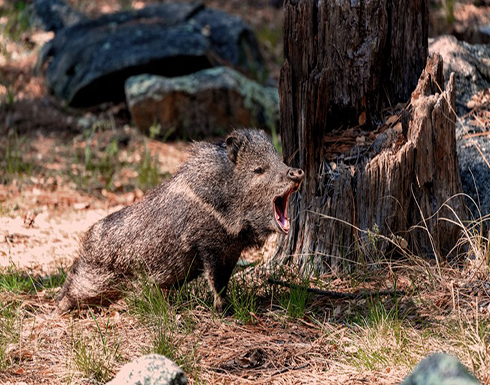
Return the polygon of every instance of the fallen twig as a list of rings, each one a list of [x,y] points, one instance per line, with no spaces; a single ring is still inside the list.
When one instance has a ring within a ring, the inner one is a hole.
[[[330,291],[314,288],[306,287],[306,291],[319,295],[333,298],[352,299],[365,298],[369,297],[382,296],[403,296],[407,293],[405,291],[393,290],[372,291],[368,290],[362,290],[354,293],[350,293],[335,291]],[[285,287],[292,288],[296,288],[300,289],[304,287],[297,284],[286,282],[272,278],[268,278],[269,283]]]

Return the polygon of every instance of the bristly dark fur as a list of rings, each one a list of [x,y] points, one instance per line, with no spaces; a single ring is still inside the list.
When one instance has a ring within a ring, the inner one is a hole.
[[[170,287],[176,283],[192,279],[204,273],[215,296],[215,307],[222,308],[228,282],[241,252],[248,247],[261,246],[270,234],[278,230],[274,215],[274,198],[287,192],[299,184],[303,178],[303,171],[291,169],[283,163],[270,141],[262,131],[250,130],[239,130],[231,133],[223,144],[195,143],[191,150],[191,156],[174,177],[148,194],[143,200],[110,215],[93,225],[82,238],[80,250],[58,299],[58,307],[62,312],[85,304],[98,302],[114,293],[116,286],[135,274],[135,269],[142,268],[156,282],[163,287]]]

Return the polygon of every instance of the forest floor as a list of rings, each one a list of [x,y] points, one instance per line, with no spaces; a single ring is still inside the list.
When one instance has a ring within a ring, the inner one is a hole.
[[[149,284],[139,298],[131,293],[107,308],[89,309],[66,315],[57,314],[54,299],[76,254],[79,236],[95,221],[141,198],[144,193],[173,174],[186,156],[187,142],[160,142],[143,136],[134,128],[124,104],[77,111],[65,107],[45,92],[42,78],[33,75],[38,49],[53,35],[26,27],[21,10],[28,2],[0,2],[0,191],[0,384],[106,383],[122,365],[145,353],[158,352],[174,360],[186,371],[191,383],[336,384],[397,384],[427,355],[440,350],[457,356],[483,383],[490,384],[490,323],[489,246],[488,235],[481,232],[481,222],[464,223],[465,232],[460,241],[467,249],[459,264],[450,264],[407,252],[404,259],[392,259],[390,255],[378,255],[374,264],[356,266],[350,274],[321,276],[299,281],[297,272],[266,264],[274,247],[273,238],[264,249],[243,255],[244,262],[253,263],[233,278],[229,293],[232,315],[217,314],[212,308],[212,299],[201,279],[169,293],[159,293]],[[210,0],[204,3],[243,16],[256,30],[274,81],[278,79],[282,55],[282,13],[265,1]],[[91,15],[143,4],[147,1],[104,0],[92,3],[72,0],[72,4]],[[351,293],[369,290],[371,295],[347,299],[336,299],[307,291],[308,287]],[[469,5],[457,11],[485,19],[485,12]],[[266,278],[270,276],[298,285],[289,288],[271,284]],[[376,294],[387,289],[391,295]]]

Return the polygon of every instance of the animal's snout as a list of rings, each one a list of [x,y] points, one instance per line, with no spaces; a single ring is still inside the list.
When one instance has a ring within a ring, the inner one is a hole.
[[[294,182],[299,183],[304,179],[304,172],[302,169],[296,168],[290,168],[288,171],[287,175],[290,180]]]

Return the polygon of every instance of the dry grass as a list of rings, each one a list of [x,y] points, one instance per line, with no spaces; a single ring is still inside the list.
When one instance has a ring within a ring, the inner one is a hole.
[[[29,284],[37,274],[47,275],[57,273],[57,265],[68,266],[76,251],[78,235],[99,218],[139,197],[133,190],[118,189],[90,196],[80,192],[64,172],[66,167],[59,168],[49,184],[45,169],[34,167],[31,175],[16,177],[11,185],[3,187],[0,250],[1,263],[8,266],[12,261],[20,270],[17,284],[0,285],[0,324],[9,326],[0,328],[0,383],[24,381],[29,384],[60,383],[88,384],[107,380],[127,361],[153,350],[167,352],[184,367],[193,383],[297,383],[396,384],[427,354],[443,350],[456,355],[485,383],[490,383],[489,365],[490,289],[488,285],[489,267],[489,242],[478,221],[459,224],[463,230],[460,245],[468,250],[457,264],[449,265],[442,257],[437,264],[403,250],[404,258],[390,261],[380,257],[375,266],[349,275],[328,275],[301,281],[299,291],[270,285],[260,268],[247,268],[258,274],[242,274],[231,288],[234,316],[216,315],[210,306],[211,296],[199,282],[190,286],[180,297],[164,296],[164,311],[154,313],[166,316],[148,324],[136,311],[131,301],[122,300],[108,308],[60,316],[55,313],[54,295],[57,290]],[[312,294],[304,295],[301,285],[352,293],[363,288],[371,290],[404,290],[405,296],[373,296],[369,298],[337,299]],[[84,146],[82,137],[77,136],[63,145],[61,139],[38,135],[22,141],[32,148],[42,147],[46,153],[69,152],[71,146]],[[157,155],[162,173],[169,171],[174,156],[183,157],[180,145],[174,147],[149,141],[146,146]],[[121,154],[128,168],[139,162],[136,156],[144,144],[136,137]],[[282,269],[280,279],[291,281],[298,275],[293,269]],[[27,158],[36,161],[30,150],[21,152]],[[103,143],[102,130],[92,143]],[[262,253],[257,253],[248,260],[261,261]],[[3,312],[9,305],[15,311]]]
[[[237,317],[216,315],[210,306],[211,296],[203,294],[202,282],[191,285],[178,295],[174,292],[163,294],[166,308],[152,314],[165,314],[167,337],[176,340],[174,358],[181,359],[192,383],[249,383],[280,384],[299,383],[396,384],[427,354],[443,350],[455,355],[476,374],[483,383],[490,383],[490,332],[490,291],[487,286],[488,263],[471,259],[457,267],[452,267],[443,262],[440,268],[414,256],[411,260],[391,264],[370,273],[362,279],[365,287],[381,289],[392,287],[396,279],[397,290],[404,290],[408,295],[396,297],[371,297],[354,300],[335,300],[322,296],[309,296],[303,317],[292,318],[281,304],[281,298],[288,295],[289,289],[272,287],[258,277],[247,287],[256,294],[257,307],[247,324]],[[53,383],[67,382],[81,384],[107,380],[126,362],[153,349],[156,336],[153,323],[145,321],[137,313],[131,301],[122,300],[106,308],[92,310],[88,309],[62,316],[56,314],[51,288],[16,294],[4,289],[0,295],[0,303],[19,303],[13,321],[18,337],[7,344],[8,365],[0,372],[0,382]],[[323,276],[321,280],[325,286],[337,290],[352,291],[352,277]],[[487,240],[480,254],[488,258]],[[248,282],[239,278],[240,285],[246,286]]]

